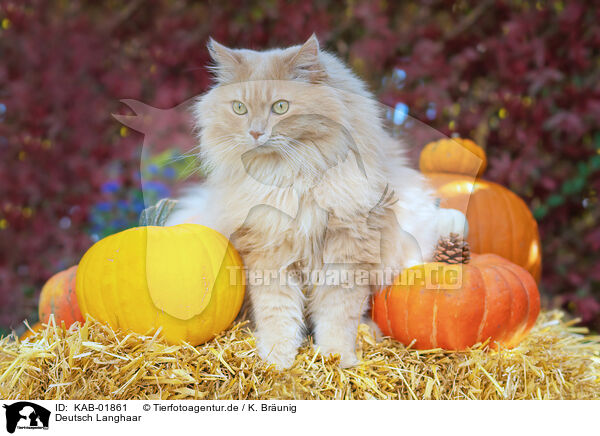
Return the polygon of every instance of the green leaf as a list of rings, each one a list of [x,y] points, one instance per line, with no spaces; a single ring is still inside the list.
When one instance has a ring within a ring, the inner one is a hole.
[[[32,297],[35,293],[35,287],[31,286],[25,286],[27,287],[23,288],[23,294],[27,297]]]
[[[549,208],[545,205],[541,205],[533,210],[533,214],[536,220],[539,220],[546,216],[549,210]]]
[[[597,132],[594,137],[594,141],[595,147],[597,150],[600,150],[600,132]]]
[[[561,188],[561,190],[562,194],[567,195],[567,196],[572,194],[575,192],[573,180],[566,180],[563,184]]]
[[[553,194],[548,198],[547,202],[548,206],[552,207],[556,207],[562,205],[565,201],[563,196],[559,194]]]

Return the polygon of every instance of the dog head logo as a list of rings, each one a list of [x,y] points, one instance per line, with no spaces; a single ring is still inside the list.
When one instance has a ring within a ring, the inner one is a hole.
[[[22,429],[48,429],[50,417],[50,411],[43,407],[31,402],[22,401],[8,405],[4,405],[6,417],[6,428],[9,433],[14,433],[17,428]]]
[[[181,150],[191,150],[196,144],[196,139],[193,133],[193,120],[189,108],[196,99],[190,99],[172,108],[166,109],[159,109],[133,99],[124,99],[120,101],[128,106],[136,115],[125,115],[113,114],[114,118],[129,128],[144,134],[144,150],[154,152],[161,151],[168,147],[175,147]]]
[[[143,197],[146,208],[152,206],[156,201],[155,197],[151,194],[154,178],[149,169],[153,164],[153,159],[170,150],[176,150],[180,155],[170,163],[192,157],[196,144],[196,138],[194,134],[194,124],[189,108],[195,99],[188,100],[175,107],[167,109],[161,109],[153,107],[137,100],[126,99],[121,101],[133,111],[136,115],[125,115],[113,114],[113,117],[128,128],[142,133],[144,137],[140,157],[140,173]]]

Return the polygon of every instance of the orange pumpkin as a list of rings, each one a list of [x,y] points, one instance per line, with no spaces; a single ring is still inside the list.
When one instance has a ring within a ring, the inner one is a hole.
[[[474,175],[480,176],[485,170],[487,166],[487,158],[484,151],[472,141],[468,139],[455,138],[453,139],[444,139],[427,144],[421,152],[420,157],[419,165],[422,172],[444,172]]]
[[[453,350],[461,350],[489,339],[494,347],[496,342],[506,347],[516,346],[533,326],[540,311],[540,299],[537,286],[531,274],[519,266],[493,254],[473,255],[472,263],[452,265],[436,262],[416,266],[406,270],[397,278],[394,284],[374,296],[371,316],[385,335],[390,336],[407,345],[414,341],[413,348],[420,349],[442,348]]]
[[[465,212],[469,225],[468,241],[473,251],[479,253],[495,253],[523,267],[530,272],[539,284],[541,273],[541,249],[537,223],[526,204],[513,192],[496,183],[476,178],[472,167],[458,166],[453,170],[444,162],[445,156],[442,147],[432,148],[430,143],[426,148],[427,161],[438,165],[422,165],[421,169],[427,176],[441,201],[439,206],[458,210]],[[453,157],[454,161],[466,161],[485,154],[482,149],[473,143],[467,148],[462,148],[463,158]],[[454,146],[453,150],[454,156],[460,153],[461,147]],[[468,171],[461,173],[466,167]]]
[[[23,341],[28,338],[31,337],[44,328],[42,323],[41,322],[37,322],[28,328],[26,330],[20,337],[20,341]]]
[[[53,313],[57,324],[64,322],[67,328],[77,321],[84,322],[79,306],[76,293],[76,278],[77,266],[73,266],[56,274],[49,279],[41,290],[38,310],[39,318],[42,322],[48,322],[49,315]]]

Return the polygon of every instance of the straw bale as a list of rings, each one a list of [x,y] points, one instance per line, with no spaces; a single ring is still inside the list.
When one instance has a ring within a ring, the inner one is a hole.
[[[541,313],[535,328],[517,348],[492,350],[484,343],[464,352],[451,352],[438,349],[421,351],[413,350],[389,338],[376,342],[365,324],[359,327],[357,350],[361,363],[354,368],[342,369],[337,365],[339,356],[322,357],[307,339],[291,369],[279,371],[261,361],[256,353],[255,340],[246,323],[238,323],[202,346],[194,347],[188,344],[169,345],[160,338],[160,331],[151,336],[115,330],[91,319],[67,329],[56,326],[52,319],[43,329],[21,342],[12,335],[0,340],[0,397],[7,399],[330,399],[600,399],[600,337],[589,335],[585,328],[575,326],[576,320],[566,321],[562,311]]]

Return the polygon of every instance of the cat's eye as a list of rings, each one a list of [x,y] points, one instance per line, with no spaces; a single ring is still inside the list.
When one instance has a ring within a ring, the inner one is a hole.
[[[241,115],[243,115],[247,113],[247,109],[244,103],[243,103],[239,101],[234,101],[232,107],[233,105],[233,110],[236,114]]]
[[[279,100],[273,104],[272,107],[272,111],[277,114],[281,115],[286,113],[288,111],[289,107],[289,102],[285,100]]]

